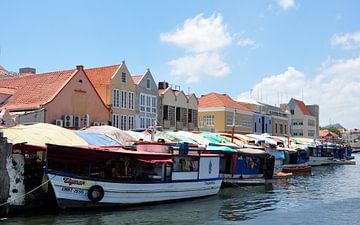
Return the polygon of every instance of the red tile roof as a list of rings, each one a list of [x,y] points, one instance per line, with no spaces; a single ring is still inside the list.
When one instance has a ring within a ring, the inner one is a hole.
[[[169,88],[169,87],[165,89],[158,89],[158,91],[159,95],[163,95]]]
[[[132,78],[135,84],[138,84],[142,78],[144,76],[142,75],[134,75],[136,76],[132,76]]]
[[[22,76],[20,75],[14,78],[8,78],[0,80],[0,86],[3,90],[8,89],[13,89],[14,91],[13,96],[9,99],[7,103],[1,107],[1,109],[5,108],[10,110],[19,109],[32,109],[42,107],[40,106],[46,104],[49,102],[57,95],[73,76],[77,70],[73,68],[73,70],[60,71],[41,74],[31,75]]]
[[[311,115],[311,114],[306,106],[303,101],[295,99],[294,100],[295,102],[303,113],[305,115]]]
[[[335,133],[331,132],[328,130],[320,130],[319,132],[319,136],[321,137],[330,136],[337,137],[339,136]]]
[[[121,65],[122,64],[117,64],[115,65],[107,66],[94,68],[86,69],[84,70],[90,81],[95,87],[96,88],[102,85],[110,84],[111,79]]]
[[[229,96],[225,94],[211,93],[210,93],[199,98],[199,108],[218,107],[225,107],[243,110],[246,111],[251,111],[249,108],[242,104],[234,100]]]

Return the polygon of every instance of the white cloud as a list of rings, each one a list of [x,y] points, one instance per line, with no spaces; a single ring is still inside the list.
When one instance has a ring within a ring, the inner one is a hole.
[[[357,32],[353,33],[348,33],[341,35],[334,35],[331,39],[331,45],[334,46],[339,46],[343,49],[348,50],[360,48],[360,32]]]
[[[290,67],[283,73],[266,77],[253,87],[252,96],[257,99],[262,98],[262,101],[270,104],[274,104],[278,105],[282,98],[282,102],[287,102],[292,97],[300,99],[304,97],[305,104],[318,104],[320,107],[320,125],[327,125],[330,119],[334,122],[338,122],[349,128],[360,128],[360,122],[356,119],[360,113],[360,104],[358,103],[360,98],[360,57],[351,59],[332,61],[323,64],[318,74],[314,77],[310,78],[294,68]],[[239,97],[245,96],[249,96],[250,92],[241,93]]]
[[[221,58],[219,54],[215,53],[200,53],[198,54],[185,56],[177,59],[172,60],[168,63],[172,67],[171,74],[177,77],[186,78],[186,83],[195,83],[199,81],[202,76],[220,77],[225,76],[231,72],[230,68],[227,65]]]
[[[260,46],[255,40],[248,38],[243,38],[245,39],[241,39],[236,43],[241,47],[249,47],[253,49],[255,49],[259,47]]]
[[[286,10],[292,7],[295,7],[295,0],[277,0],[277,4],[283,9]]]
[[[162,33],[160,36],[160,41],[172,43],[178,46],[186,49],[187,51],[192,52],[200,53],[201,52],[213,51],[221,49],[231,44],[232,38],[227,28],[227,25],[223,23],[223,19],[220,13],[213,13],[210,17],[206,18],[203,17],[203,13],[198,15],[193,18],[189,18],[184,21],[183,27],[177,28],[175,32]]]

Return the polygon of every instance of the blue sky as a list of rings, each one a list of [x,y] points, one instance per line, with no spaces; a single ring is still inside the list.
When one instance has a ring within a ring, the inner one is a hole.
[[[214,92],[226,93],[235,98],[243,96],[251,97],[271,104],[277,104],[288,101],[290,97],[302,99],[308,104],[319,104],[321,126],[333,122],[339,122],[349,128],[360,127],[360,122],[355,120],[360,112],[360,60],[359,56],[360,40],[360,1],[269,0],[265,1],[144,1],[1,1],[0,25],[1,29],[0,42],[1,49],[0,64],[11,71],[17,71],[19,67],[35,67],[39,73],[74,68],[78,63],[88,67],[104,66],[119,63],[124,59],[132,75],[143,73],[149,67],[157,81],[165,80],[171,83],[180,85],[185,92],[189,88],[198,95]]]

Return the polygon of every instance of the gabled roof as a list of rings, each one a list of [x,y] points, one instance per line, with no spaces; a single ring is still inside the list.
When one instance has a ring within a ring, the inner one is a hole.
[[[208,94],[203,96],[199,98],[199,108],[218,107],[225,107],[243,110],[246,111],[252,111],[244,105],[234,100],[229,96],[225,94],[211,93]]]
[[[338,135],[337,134],[332,132],[328,130],[320,130],[319,132],[319,136],[322,137],[329,136],[338,137]]]
[[[0,82],[0,88],[3,90],[13,90],[13,94],[6,104],[1,107],[1,109],[5,108],[10,110],[23,109],[30,109],[39,108],[53,100],[56,96],[76,73],[77,72],[76,68],[71,70],[61,71],[32,75],[28,75],[24,76],[20,75],[16,77],[1,79]]]
[[[167,91],[172,90],[171,87],[169,87],[165,89],[158,89],[159,96],[160,95],[164,95]],[[173,91],[172,93],[174,94]]]
[[[122,64],[115,64],[115,65],[99,67],[95,68],[85,69],[85,72],[88,77],[90,81],[95,87],[99,87],[101,85],[106,85],[110,84],[110,82],[113,76],[117,71],[121,65]]]
[[[144,75],[134,75],[136,76],[132,76],[133,81],[135,84],[139,84],[141,80]]]
[[[311,115],[309,116],[313,115],[311,114],[306,106],[303,101],[299,100],[293,98],[293,100],[294,100],[296,104],[300,109],[303,113],[305,115]]]

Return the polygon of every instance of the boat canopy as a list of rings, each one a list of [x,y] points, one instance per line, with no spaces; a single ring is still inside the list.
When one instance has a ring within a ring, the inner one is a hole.
[[[210,151],[214,153],[234,153],[238,152],[234,149],[226,146],[210,145],[208,146],[207,146],[206,150]]]
[[[253,156],[262,158],[266,158],[270,156],[271,155],[266,152],[262,150],[247,148],[241,148],[243,149],[238,149],[237,151],[240,155],[249,156]]]
[[[6,128],[2,128],[5,137],[7,137],[9,141],[13,144],[28,143],[26,144],[37,146],[46,146],[47,143],[52,144],[56,144],[70,146],[87,146],[88,144],[86,141],[72,131],[55,125],[44,123],[37,123],[30,125],[19,125],[14,127]]]
[[[49,144],[47,147],[47,160],[66,163],[74,163],[83,164],[100,162],[102,161],[119,158],[121,155],[126,156],[131,156],[139,159],[148,160],[171,160],[171,154],[164,154],[145,152],[140,152],[125,150],[119,147],[120,148],[95,147],[97,148],[87,146],[85,147],[76,147],[55,145]]]
[[[120,146],[121,144],[113,139],[105,135],[100,133],[96,133],[85,130],[78,130],[80,131],[75,131],[75,133],[85,140],[89,145],[100,146]]]
[[[87,131],[100,134],[105,135],[115,140],[122,145],[126,146],[132,144],[129,142],[136,140],[136,138],[131,135],[127,132],[122,130],[115,127],[106,125],[107,126],[93,126],[86,128],[86,132]]]

